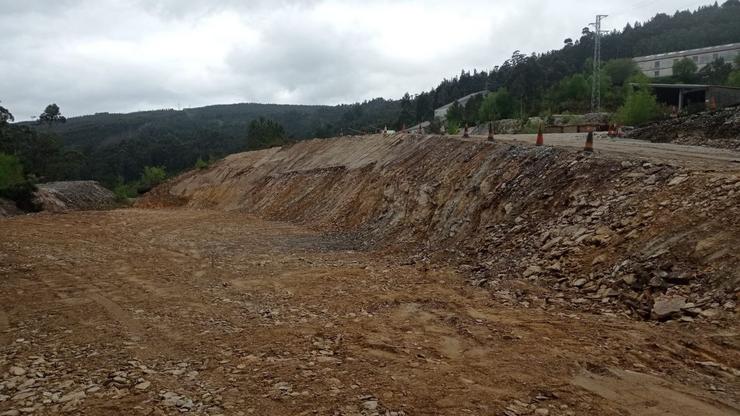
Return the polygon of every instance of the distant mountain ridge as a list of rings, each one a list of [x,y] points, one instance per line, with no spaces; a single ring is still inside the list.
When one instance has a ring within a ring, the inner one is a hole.
[[[138,177],[144,166],[165,166],[170,173],[190,168],[198,158],[220,157],[230,153],[253,149],[255,145],[246,135],[249,122],[259,117],[269,118],[281,124],[289,138],[297,140],[373,131],[386,127],[397,129],[404,125],[409,126],[434,117],[434,109],[477,91],[507,88],[525,114],[535,115],[549,112],[548,92],[562,80],[587,69],[593,52],[593,34],[585,28],[580,37],[564,44],[562,49],[528,55],[515,51],[510,59],[488,71],[462,71],[458,77],[443,80],[436,88],[413,96],[407,94],[399,100],[376,99],[360,103],[334,106],[263,104],[249,103],[217,105],[179,110],[157,110],[123,114],[105,113],[70,118],[66,123],[43,129],[57,133],[65,147],[82,154],[82,165],[75,175],[82,179],[95,179],[110,183],[120,178],[128,180]],[[629,24],[622,30],[605,35],[602,41],[603,59],[630,58],[636,56],[709,46],[740,41],[740,0],[728,0],[720,6],[716,4],[702,7],[694,11],[679,11],[672,15],[660,13],[645,23]]]

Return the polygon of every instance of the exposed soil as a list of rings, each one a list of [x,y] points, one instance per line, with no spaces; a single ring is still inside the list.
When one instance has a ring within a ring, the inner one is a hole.
[[[287,147],[232,155],[211,168],[182,175],[140,202],[140,206],[184,205],[188,207],[246,211],[266,219],[287,221],[352,235],[359,245],[392,252],[413,251],[418,261],[455,262],[472,277],[471,283],[496,290],[504,301],[564,303],[574,307],[608,313],[622,313],[626,308],[635,317],[662,319],[685,312],[697,315],[734,319],[740,279],[740,252],[732,249],[740,240],[740,167],[733,162],[740,154],[716,149],[640,142],[598,140],[595,155],[572,151],[573,136],[547,134],[545,147],[530,146],[535,136],[505,136],[490,144],[479,138],[463,140],[450,137],[407,135],[306,141]],[[523,280],[554,293],[511,291],[501,286]],[[655,303],[674,305],[669,309],[654,310]]]
[[[503,306],[486,291],[470,286],[453,269],[421,265],[401,265],[406,259],[353,250],[343,242],[287,223],[267,222],[244,214],[213,211],[129,209],[125,210],[17,217],[1,222],[3,233],[0,288],[0,368],[4,382],[0,411],[35,407],[35,414],[55,414],[63,410],[90,415],[129,414],[175,414],[184,409],[196,414],[386,414],[499,414],[602,415],[737,415],[739,353],[736,329],[674,322],[659,325],[617,317],[598,316],[551,306],[547,308]],[[10,376],[11,365],[25,370],[24,375]]]
[[[363,415],[740,415],[740,339],[737,316],[740,178],[731,151],[719,154],[674,145],[631,153],[628,146],[587,155],[561,148],[408,135],[311,141],[284,148],[234,155],[208,169],[184,175],[155,190],[135,208],[101,212],[43,213],[0,220],[0,415],[60,414]]]

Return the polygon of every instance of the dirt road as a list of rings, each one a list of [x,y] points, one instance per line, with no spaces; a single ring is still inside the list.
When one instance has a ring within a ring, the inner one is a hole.
[[[594,146],[596,152],[605,156],[613,155],[620,158],[630,158],[639,157],[659,162],[704,169],[740,171],[740,152],[730,150],[699,146],[692,146],[664,143],[653,143],[641,140],[602,137],[597,135]],[[545,135],[545,145],[580,149],[584,147],[586,134],[557,133]],[[536,135],[532,134],[495,135],[495,139],[506,143],[525,143],[534,144],[536,140]],[[474,140],[485,140],[487,136],[473,136]]]
[[[738,415],[740,350],[737,328],[716,328],[709,324],[636,322],[627,318],[587,315],[544,303],[542,307],[502,307],[484,290],[470,286],[452,270],[416,264],[394,255],[355,251],[351,240],[330,237],[287,223],[267,222],[241,214],[216,211],[127,209],[117,211],[25,216],[0,221],[0,414],[149,414],[302,415],[374,415]]]

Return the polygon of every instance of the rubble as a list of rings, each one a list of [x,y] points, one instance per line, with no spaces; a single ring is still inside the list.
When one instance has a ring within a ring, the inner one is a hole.
[[[681,314],[683,310],[687,307],[686,298],[678,296],[674,297],[662,296],[655,300],[652,309],[652,317],[656,320],[663,320],[674,317]]]
[[[110,209],[117,206],[115,195],[109,190],[103,187],[98,183],[94,181],[64,181],[60,182],[51,182],[37,185],[37,190],[34,195],[34,203],[38,205],[43,211],[56,212],[66,212],[80,210]]]
[[[653,142],[665,143],[669,142],[678,144],[704,146],[736,150],[740,149],[740,106],[713,111],[708,111],[655,122],[628,132],[627,137],[634,139],[645,140]]]

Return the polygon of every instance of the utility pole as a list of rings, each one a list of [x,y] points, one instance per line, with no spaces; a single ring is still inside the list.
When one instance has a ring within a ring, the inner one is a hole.
[[[597,112],[601,110],[601,87],[600,78],[601,56],[601,34],[607,32],[601,30],[601,21],[608,16],[606,15],[597,15],[594,23],[590,23],[589,26],[594,26],[595,29],[594,34],[594,51],[593,64],[592,87],[592,91],[591,108],[592,112]]]

